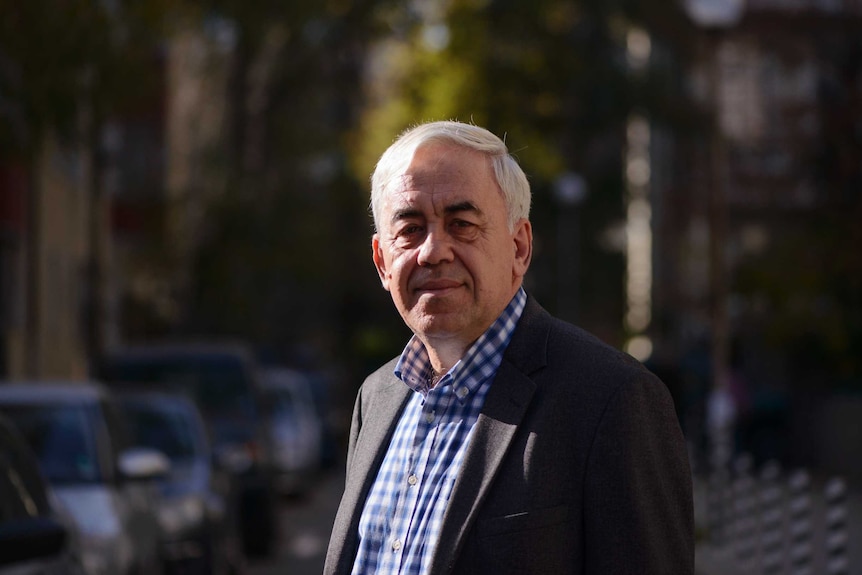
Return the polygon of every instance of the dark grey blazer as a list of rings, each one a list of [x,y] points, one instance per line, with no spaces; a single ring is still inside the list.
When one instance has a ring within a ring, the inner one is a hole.
[[[450,498],[430,574],[628,574],[685,575],[694,573],[694,535],[691,475],[684,441],[667,387],[639,363],[578,328],[553,318],[530,297],[490,390]],[[359,516],[410,390],[393,375],[394,360],[370,376],[361,388],[355,406],[349,442],[345,491],[333,527],[324,574],[349,574],[356,553]]]

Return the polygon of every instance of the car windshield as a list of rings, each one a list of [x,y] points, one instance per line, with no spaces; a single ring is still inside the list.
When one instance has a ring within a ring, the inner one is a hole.
[[[129,416],[128,421],[132,431],[133,442],[138,445],[150,447],[160,451],[173,461],[178,461],[190,459],[201,454],[202,448],[200,441],[187,415],[178,409],[172,409],[142,402],[131,402],[123,402],[124,412]]]
[[[256,414],[250,383],[240,361],[233,358],[213,356],[208,358],[187,359],[183,358],[124,358],[109,362],[105,375],[108,380],[121,384],[156,386],[174,392],[184,393],[196,403],[207,418],[254,418]]]
[[[103,478],[100,470],[96,445],[96,435],[93,424],[95,407],[71,405],[4,405],[2,410],[21,432],[38,458],[43,473],[48,481],[53,484],[84,483],[102,482]]]

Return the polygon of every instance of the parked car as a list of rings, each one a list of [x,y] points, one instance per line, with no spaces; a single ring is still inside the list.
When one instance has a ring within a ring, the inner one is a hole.
[[[36,456],[41,471],[56,498],[73,521],[81,542],[81,561],[87,575],[133,575],[162,573],[159,550],[160,531],[154,503],[157,499],[154,480],[168,472],[170,464],[164,455],[151,449],[135,447],[130,443],[118,408],[107,390],[94,383],[68,382],[60,383],[22,383],[0,385],[0,412],[10,419],[21,433]]]
[[[50,503],[48,488],[40,472],[37,460],[24,439],[13,425],[5,418],[0,415],[0,575],[81,575],[82,569],[73,538],[72,529],[62,521]]]
[[[271,553],[277,537],[277,501],[274,487],[269,436],[256,364],[253,357],[244,346],[229,344],[148,344],[115,350],[108,354],[100,368],[100,378],[115,390],[144,386],[150,389],[184,394],[192,399],[202,414],[208,429],[214,460],[221,467],[230,471],[240,484],[238,504],[240,529],[245,554],[259,556]]]
[[[261,379],[267,406],[267,414],[270,420],[270,429],[277,489],[284,495],[298,495],[305,491],[314,481],[322,467],[323,424],[315,406],[310,380],[300,371],[282,367],[261,369]]]
[[[163,550],[167,573],[181,575],[223,575],[241,570],[244,563],[239,535],[236,526],[236,509],[231,508],[230,502],[235,501],[232,477],[214,468],[204,423],[196,406],[187,398],[180,395],[149,391],[126,391],[118,394],[119,402],[132,430],[132,440],[138,444],[156,449],[165,454],[171,461],[171,473],[159,482],[162,495],[159,512],[163,535]]]

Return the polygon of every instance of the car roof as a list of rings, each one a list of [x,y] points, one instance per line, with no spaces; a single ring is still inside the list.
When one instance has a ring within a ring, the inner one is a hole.
[[[54,380],[50,381],[37,380],[33,381],[22,381],[0,382],[0,401],[7,403],[92,403],[104,399],[108,393],[102,385],[94,381]]]

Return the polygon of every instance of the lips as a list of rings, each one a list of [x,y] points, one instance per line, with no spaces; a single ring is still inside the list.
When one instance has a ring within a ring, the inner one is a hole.
[[[418,282],[414,290],[416,292],[420,294],[426,293],[431,294],[441,294],[453,289],[457,288],[463,285],[463,282],[450,279],[441,278],[439,279],[430,279]]]

